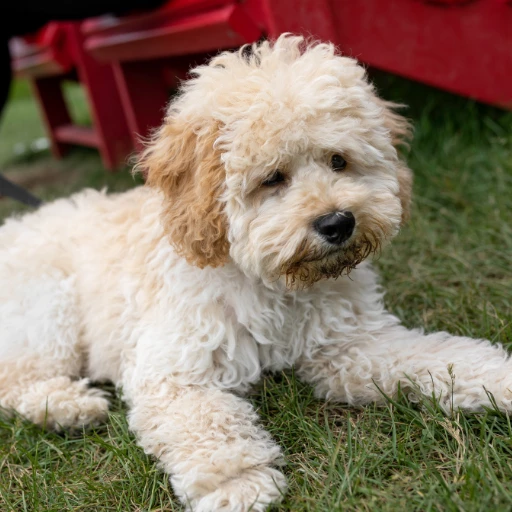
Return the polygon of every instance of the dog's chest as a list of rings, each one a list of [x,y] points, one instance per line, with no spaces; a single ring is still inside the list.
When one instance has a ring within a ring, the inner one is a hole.
[[[310,290],[286,294],[278,294],[270,290],[257,290],[243,296],[243,300],[231,301],[226,313],[226,320],[236,326],[237,335],[234,343],[243,357],[241,347],[251,347],[252,353],[257,353],[258,371],[277,371],[291,367],[305,352],[314,351],[319,346],[349,342],[360,327],[362,320],[357,312],[358,294],[359,284],[349,280],[334,282],[329,282]]]
[[[306,350],[315,349],[313,345],[340,342],[340,336],[330,336],[334,332],[341,333],[350,315],[350,300],[340,298],[340,290],[329,285],[298,293],[277,292],[242,279],[226,278],[215,280],[210,273],[210,281],[204,280],[199,294],[193,280],[180,279],[184,286],[166,289],[157,299],[158,310],[142,323],[136,344],[137,366],[146,373],[168,375],[178,383],[185,385],[206,385],[243,392],[258,381],[264,371],[276,371],[291,367]]]
[[[189,308],[177,317],[179,321],[165,329],[167,342],[156,351],[150,338],[147,347],[156,355],[150,359],[153,372],[172,374],[174,379],[184,384],[211,385],[224,389],[236,389],[242,393],[258,381],[264,371],[275,371],[291,367],[303,351],[308,335],[308,324],[311,314],[312,305],[305,306],[291,297],[274,296],[268,292],[244,294],[240,289],[221,294],[211,300],[208,307],[201,307],[200,313]]]
[[[303,296],[298,299],[293,295],[278,295],[267,290],[257,294],[253,294],[244,301],[232,302],[226,309],[226,322],[232,324],[237,334],[234,343],[238,349],[251,347],[251,352],[257,354],[257,365],[260,372],[265,370],[276,371],[291,367],[303,352],[307,344],[314,341],[314,330],[322,329],[322,322],[321,317],[325,311],[320,311],[314,298]]]

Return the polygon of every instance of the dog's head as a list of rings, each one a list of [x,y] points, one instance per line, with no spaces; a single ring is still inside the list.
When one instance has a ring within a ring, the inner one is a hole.
[[[282,278],[290,289],[308,286],[325,277],[337,277],[354,267],[397,233],[408,212],[411,190],[411,172],[398,156],[396,148],[410,132],[407,121],[393,111],[394,105],[380,100],[366,78],[364,70],[354,59],[338,56],[332,44],[307,44],[302,37],[283,35],[275,43],[263,42],[237,52],[225,52],[192,71],[193,78],[183,84],[179,95],[170,103],[164,123],[154,135],[142,155],[139,166],[147,175],[148,184],[162,189],[166,198],[164,221],[171,241],[179,253],[191,263],[200,267],[222,265],[231,258],[247,275],[259,277],[269,284]]]

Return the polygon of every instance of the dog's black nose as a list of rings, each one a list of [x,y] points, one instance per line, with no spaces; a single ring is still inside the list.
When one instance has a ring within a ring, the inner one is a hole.
[[[332,244],[339,245],[348,239],[353,233],[355,225],[355,219],[352,213],[348,211],[340,211],[321,216],[314,223],[314,228],[326,241]]]

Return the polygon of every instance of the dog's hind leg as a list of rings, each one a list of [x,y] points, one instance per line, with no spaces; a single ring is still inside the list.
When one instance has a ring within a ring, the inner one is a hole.
[[[101,390],[89,388],[87,379],[79,379],[85,353],[80,346],[80,325],[76,303],[74,278],[64,276],[61,272],[53,270],[37,277],[24,275],[10,276],[9,281],[10,289],[0,291],[0,407],[8,414],[13,410],[37,424],[51,429],[72,428],[99,422],[107,415],[108,402]]]

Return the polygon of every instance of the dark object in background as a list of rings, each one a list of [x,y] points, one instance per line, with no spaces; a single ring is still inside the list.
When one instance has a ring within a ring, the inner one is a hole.
[[[29,206],[37,207],[41,205],[42,201],[28,192],[27,190],[11,182],[5,178],[0,174],[0,196],[10,197],[20,202]]]

